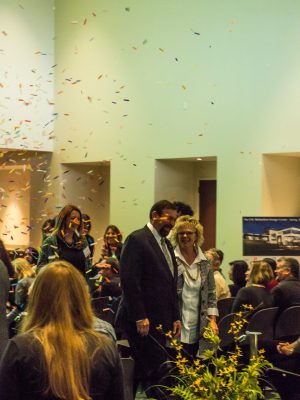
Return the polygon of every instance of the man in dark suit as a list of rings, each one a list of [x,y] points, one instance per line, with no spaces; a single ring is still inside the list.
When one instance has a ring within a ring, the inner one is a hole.
[[[281,311],[291,306],[298,305],[300,304],[300,292],[299,269],[299,265],[298,261],[294,258],[283,257],[277,260],[277,266],[275,271],[279,284],[272,289],[273,299],[274,306],[278,306]]]
[[[136,370],[141,381],[147,386],[156,384],[160,377],[160,367],[166,361],[167,357],[164,347],[166,343],[166,337],[157,327],[161,326],[165,333],[171,331],[173,337],[180,337],[181,326],[177,294],[177,266],[172,246],[166,238],[175,223],[177,216],[176,206],[165,199],[154,204],[150,211],[150,222],[143,228],[132,233],[127,237],[122,250],[120,263],[121,283],[123,290],[123,296],[121,310],[122,318],[129,342],[136,364]],[[146,395],[154,397],[154,393],[150,391]]]

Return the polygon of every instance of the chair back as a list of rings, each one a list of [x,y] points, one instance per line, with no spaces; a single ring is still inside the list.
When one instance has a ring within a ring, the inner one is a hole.
[[[222,318],[227,315],[231,313],[231,310],[235,297],[232,297],[223,299],[217,301],[217,307],[219,312],[218,321],[221,321]]]
[[[111,324],[113,324],[114,320],[114,313],[111,308],[112,300],[113,299],[109,296],[105,297],[101,297],[95,298],[91,300],[92,307],[94,312],[97,317]]]
[[[258,337],[258,341],[267,340],[273,340],[274,336],[274,322],[278,312],[278,307],[270,307],[272,308],[267,308],[259,310],[252,315],[245,330],[252,332],[262,332]]]
[[[282,400],[295,400],[300,398],[300,375],[284,370],[277,368],[271,368],[266,371],[266,376],[267,380],[270,380],[272,384],[276,389]]]
[[[219,336],[221,340],[220,347],[222,348],[226,348],[232,346],[234,343],[234,338],[232,334],[233,333],[228,333],[229,330],[231,326],[231,323],[235,321],[234,320],[236,315],[235,313],[230,313],[222,318],[219,322],[218,324],[219,332]]]
[[[300,336],[300,305],[296,306],[293,306],[286,309],[280,314],[276,322],[275,327],[275,339],[293,340],[299,336]]]
[[[124,390],[124,400],[134,400],[133,385],[134,387],[134,375],[135,361],[131,358],[121,358],[122,370],[123,370]]]

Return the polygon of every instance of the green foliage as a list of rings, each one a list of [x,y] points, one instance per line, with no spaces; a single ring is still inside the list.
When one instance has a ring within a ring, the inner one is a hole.
[[[172,344],[177,349],[176,365],[178,373],[175,385],[167,388],[170,398],[178,400],[207,400],[255,400],[264,398],[262,391],[259,385],[259,379],[267,368],[273,366],[265,359],[263,350],[259,351],[258,355],[251,358],[248,365],[239,366],[239,362],[243,354],[240,348],[236,341],[234,352],[225,354],[218,354],[220,339],[209,326],[205,329],[204,337],[213,344],[213,350],[206,350],[203,355],[203,359],[197,359],[190,363],[182,354],[182,346],[173,339]],[[231,327],[231,331],[236,338],[245,321],[241,314],[237,314],[237,318]]]

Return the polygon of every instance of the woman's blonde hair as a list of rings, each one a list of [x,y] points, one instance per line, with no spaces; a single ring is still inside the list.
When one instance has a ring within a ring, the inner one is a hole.
[[[94,337],[102,348],[104,338],[92,330],[93,317],[87,285],[81,274],[72,265],[65,261],[55,261],[45,266],[38,274],[31,291],[27,308],[28,313],[22,326],[22,332],[32,332],[37,340],[41,343],[45,359],[45,365],[48,381],[47,394],[50,390],[56,398],[71,400],[90,400],[89,391],[90,363],[87,351],[87,337]]]
[[[178,229],[182,227],[191,228],[196,230],[197,240],[196,242],[198,246],[202,245],[204,241],[203,232],[203,227],[199,222],[198,220],[188,215],[184,215],[177,218],[176,223],[173,229],[172,230],[171,238],[171,242],[174,247],[178,245]]]
[[[251,263],[251,266],[249,276],[249,284],[260,284],[265,285],[273,279],[274,279],[274,276],[273,271],[271,267],[267,262],[263,261],[255,261]]]
[[[19,257],[12,261],[12,264],[15,270],[17,277],[18,281],[19,280],[25,277],[33,277],[35,276],[35,272],[32,268],[29,262],[24,258]]]

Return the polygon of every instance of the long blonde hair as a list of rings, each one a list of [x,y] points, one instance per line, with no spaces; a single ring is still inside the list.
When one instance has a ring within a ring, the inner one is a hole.
[[[35,276],[35,272],[32,268],[29,262],[24,258],[19,257],[12,261],[12,264],[15,270],[18,280],[19,280],[25,277],[33,277]]]
[[[50,391],[58,398],[70,400],[90,400],[89,391],[90,363],[87,351],[87,337],[94,337],[102,348],[103,342],[103,337],[92,330],[93,317],[88,290],[83,277],[72,265],[65,261],[55,261],[42,268],[35,281],[30,295],[27,309],[28,314],[23,323],[22,332],[32,332],[34,336],[42,345],[45,361],[45,367],[48,378],[48,385],[46,392]]]

